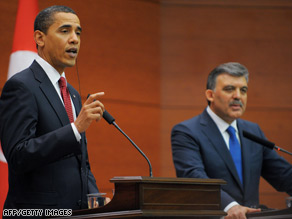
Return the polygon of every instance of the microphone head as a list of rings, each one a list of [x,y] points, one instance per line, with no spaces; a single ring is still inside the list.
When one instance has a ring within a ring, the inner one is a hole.
[[[253,141],[263,145],[271,149],[273,149],[275,147],[275,143],[269,141],[258,137],[248,132],[243,130],[243,136]]]
[[[103,113],[103,118],[110,124],[111,124],[116,120],[105,110]]]

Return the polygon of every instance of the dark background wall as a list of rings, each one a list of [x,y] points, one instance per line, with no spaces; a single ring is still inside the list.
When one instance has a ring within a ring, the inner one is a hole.
[[[39,0],[39,10],[54,4],[62,4],[72,7],[79,16],[83,30],[81,48],[78,60],[78,69],[80,80],[80,91],[84,102],[88,93],[103,91],[107,94],[101,99],[110,113],[115,117],[118,124],[148,156],[153,166],[153,176],[176,177],[172,161],[170,138],[170,131],[174,124],[201,113],[206,106],[204,94],[207,75],[216,66],[224,62],[236,61],[245,65],[250,70],[249,97],[247,110],[243,118],[257,123],[261,126],[269,140],[286,149],[292,151],[292,129],[290,124],[292,119],[292,2],[288,0],[231,1],[199,0],[82,0]],[[147,163],[141,156],[117,130],[103,121],[92,124],[87,132],[89,154],[92,170],[96,177],[100,190],[111,195],[113,186],[108,180],[115,176],[129,176],[136,175],[149,176]],[[0,1],[0,18],[2,29],[0,37],[1,52],[0,65],[0,91],[6,81],[9,59],[11,51],[17,5],[17,0]],[[260,202],[275,208],[284,208],[287,194],[277,192],[265,182],[261,181]],[[66,70],[66,75],[70,83],[79,90],[77,69],[74,67]],[[285,158],[292,162],[292,158],[282,153]]]

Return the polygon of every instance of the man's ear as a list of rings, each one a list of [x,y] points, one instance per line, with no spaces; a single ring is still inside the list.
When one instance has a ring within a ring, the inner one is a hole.
[[[213,102],[214,96],[213,97],[214,93],[213,90],[209,89],[208,88],[205,92],[206,99],[210,102]]]
[[[34,40],[38,47],[43,47],[45,43],[44,44],[45,39],[45,35],[42,31],[36,30],[34,33]]]

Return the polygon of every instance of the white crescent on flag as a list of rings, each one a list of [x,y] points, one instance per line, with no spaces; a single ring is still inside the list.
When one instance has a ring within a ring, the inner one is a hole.
[[[33,61],[37,56],[37,53],[32,51],[28,51],[21,50],[13,52],[10,56],[10,60],[9,64],[8,75],[7,79],[8,79],[15,74],[30,66]]]
[[[2,150],[0,150],[0,160],[1,162],[5,162],[6,164],[6,160],[3,154]]]

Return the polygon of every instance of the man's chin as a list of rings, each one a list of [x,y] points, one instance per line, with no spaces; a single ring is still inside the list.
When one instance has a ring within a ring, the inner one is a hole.
[[[232,114],[229,116],[235,120],[239,118],[243,115],[243,111],[241,109],[240,111],[230,113]]]
[[[75,66],[76,62],[76,60],[72,61],[74,60],[67,62],[66,61],[66,65],[65,63],[66,67],[71,67]]]

